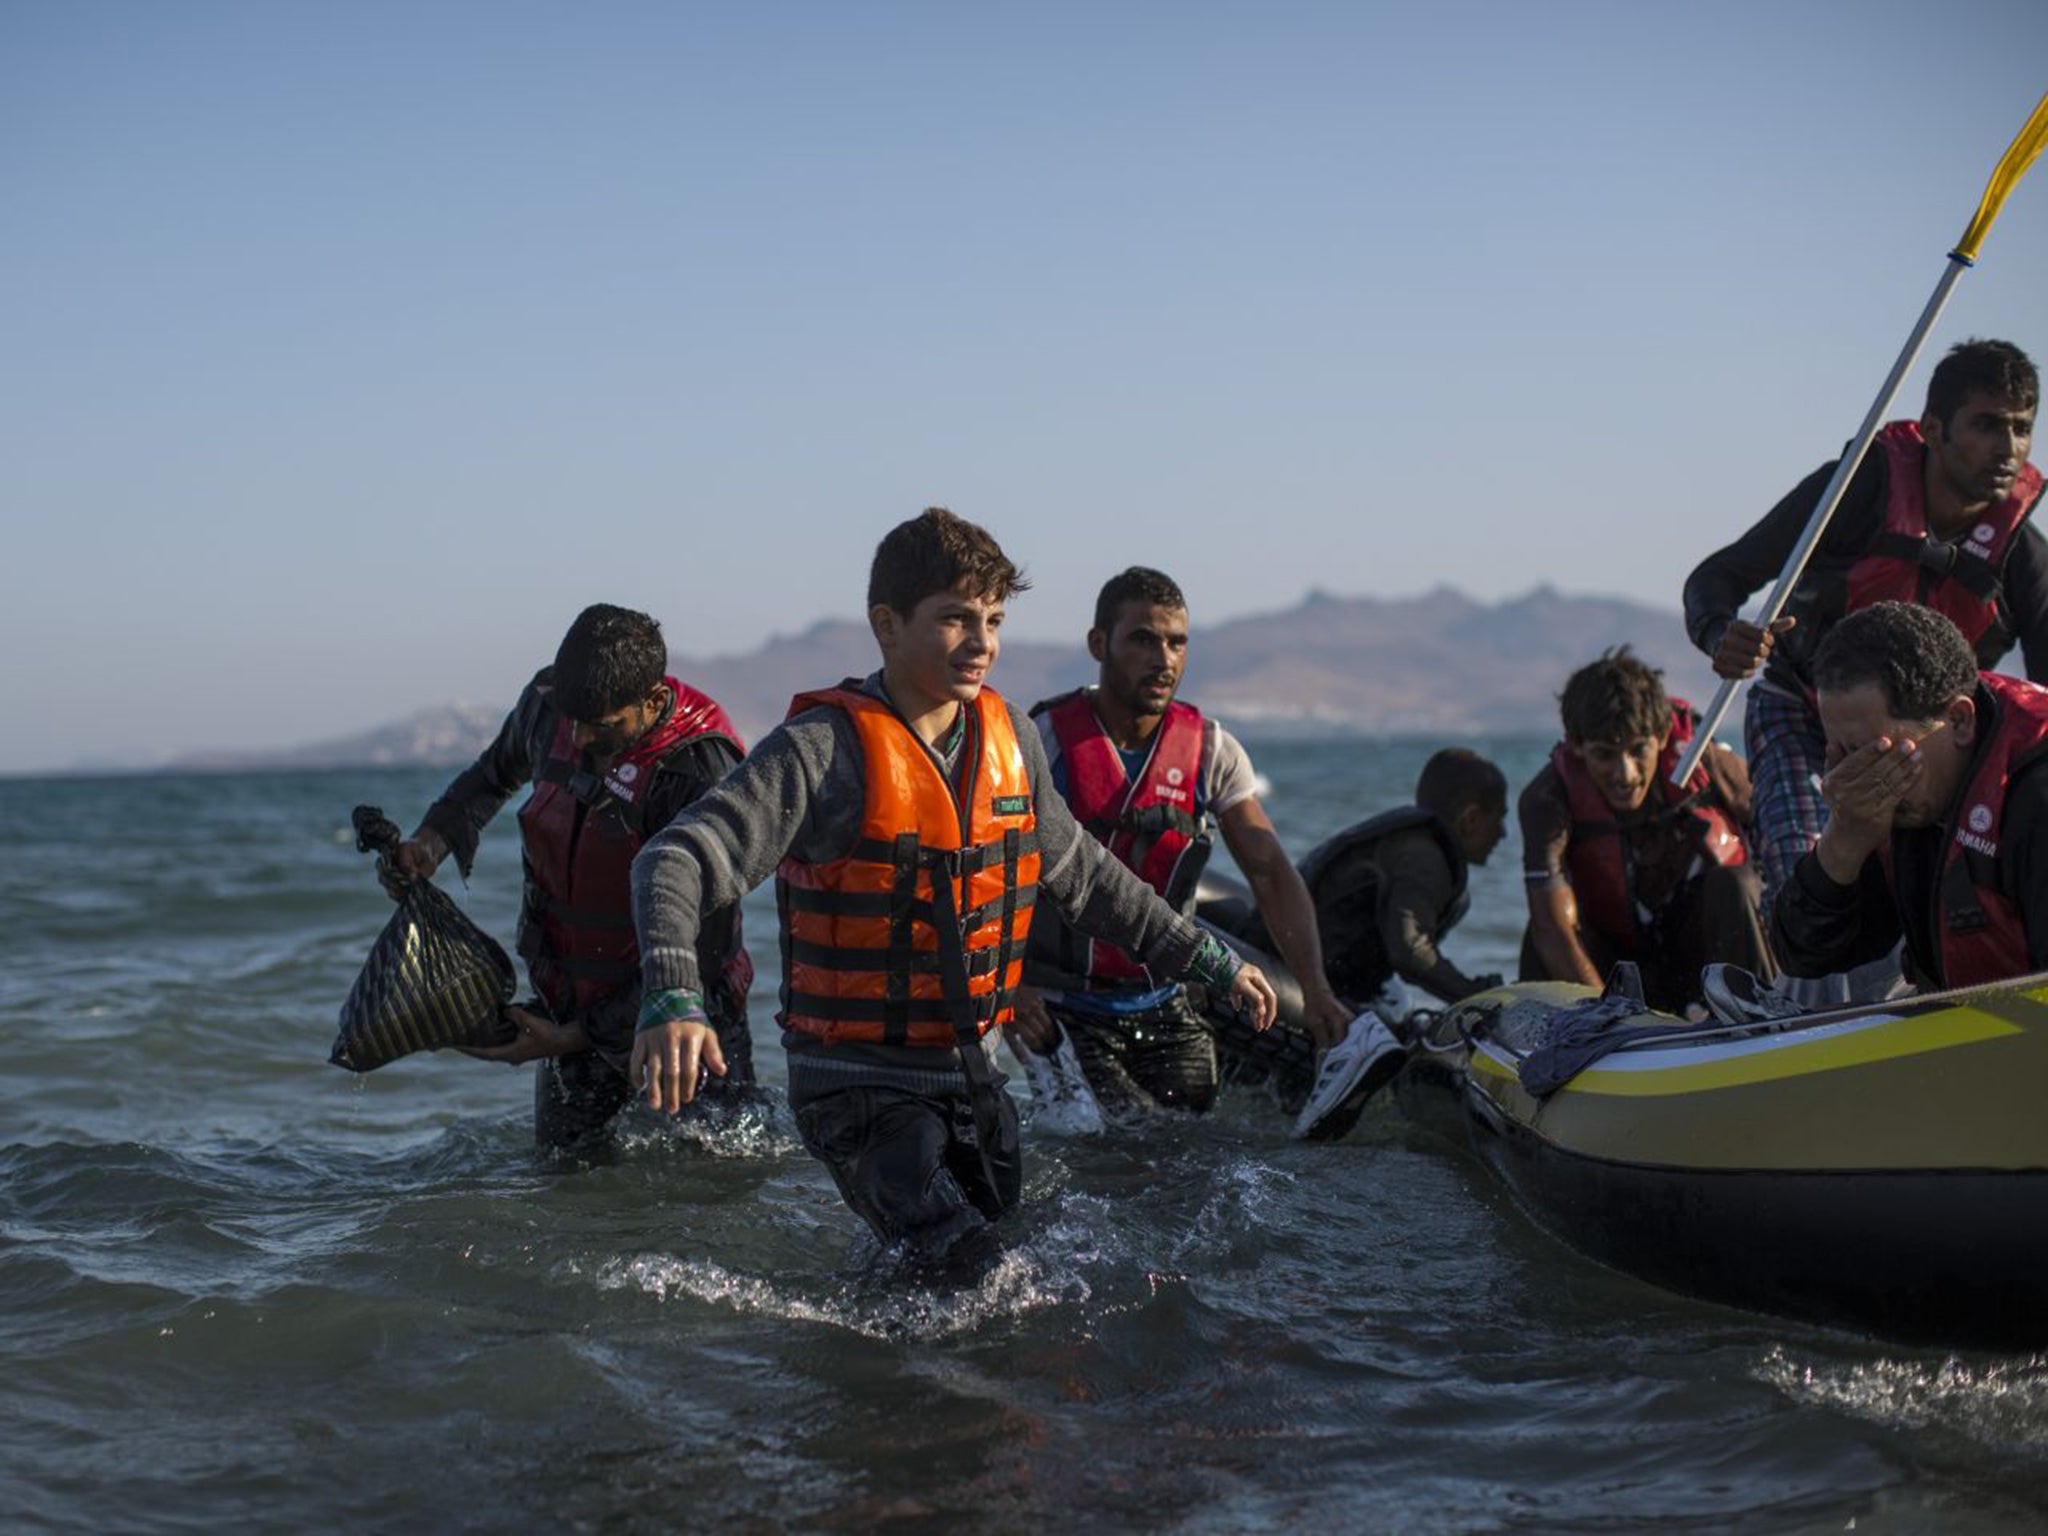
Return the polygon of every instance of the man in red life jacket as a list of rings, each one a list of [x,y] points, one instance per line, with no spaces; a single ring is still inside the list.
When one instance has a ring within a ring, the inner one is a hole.
[[[465,877],[470,871],[482,829],[520,788],[532,782],[535,790],[519,813],[525,877],[518,946],[539,996],[512,1013],[521,1031],[511,1044],[469,1054],[509,1063],[537,1060],[536,1137],[545,1148],[565,1148],[602,1130],[632,1096],[626,1073],[642,993],[631,906],[630,866],[643,842],[722,778],[743,754],[737,735],[718,704],[666,674],[667,655],[658,624],[645,614],[601,603],[583,610],[562,641],[553,665],[534,676],[489,747],[436,801],[395,859],[402,874],[425,879],[452,853]],[[745,998],[752,976],[735,906],[717,913],[700,935],[700,957],[727,1070],[720,1092],[736,1103],[753,1083]]]
[[[1098,684],[1041,703],[1032,709],[1057,788],[1077,820],[1175,909],[1189,914],[1216,829],[1248,880],[1275,945],[1304,988],[1307,1026],[1317,1047],[1340,1041],[1356,1009],[1337,999],[1325,976],[1312,899],[1259,802],[1252,762],[1233,735],[1176,696],[1189,649],[1189,619],[1184,595],[1168,575],[1133,566],[1102,587],[1086,644],[1098,667]],[[1013,1044],[1055,1051],[1063,1031],[1098,1102],[1113,1115],[1160,1107],[1206,1111],[1217,1089],[1217,1031],[1174,980],[1155,976],[1123,949],[1042,916],[1032,933]]]
[[[1259,1028],[1272,1021],[1275,993],[1262,974],[1171,908],[1077,825],[1052,787],[1037,731],[988,685],[1008,597],[1028,584],[987,530],[933,507],[886,534],[869,569],[868,619],[882,658],[878,672],[803,695],[734,773],[650,840],[635,864],[635,903],[646,987],[630,1069],[654,1108],[674,1111],[726,1067],[706,1018],[699,940],[701,918],[774,876],[782,940],[782,1013],[790,1105],[804,1142],[877,1237],[922,1262],[969,1270],[996,1250],[992,1224],[1019,1201],[1022,1186],[1016,1110],[994,1061],[1001,1029],[1010,1019],[1030,930],[1051,910],[1087,933],[1120,942],[1171,979],[1191,978],[1244,1006]]]
[[[2037,372],[2022,350],[2004,341],[1971,340],[1954,347],[1931,375],[1923,417],[1885,425],[1847,490],[1784,612],[1768,634],[1737,616],[1750,596],[1777,579],[1834,471],[1833,461],[1816,470],[1741,538],[1706,558],[1685,582],[1684,603],[1688,633],[1726,679],[1764,675],[1748,695],[1745,735],[1755,790],[1756,831],[1752,838],[1768,900],[1783,886],[1793,867],[1818,838],[1826,817],[1819,785],[1825,769],[1825,737],[1812,698],[1811,660],[1833,626],[1849,613],[1888,598],[1923,603],[1955,620],[1986,670],[2020,642],[2030,678],[2048,681],[2048,541],[2027,521],[2042,494],[2042,475],[2028,460],[2039,390]]]
[[[1712,961],[1737,965],[1768,981],[1773,970],[1759,912],[1760,890],[1742,833],[1749,815],[1749,782],[1740,759],[1717,744],[1682,790],[1669,779],[1693,731],[1690,707],[1668,698],[1659,674],[1623,647],[1576,671],[1559,700],[1565,737],[1519,799],[1529,920],[1522,956],[1523,979],[1557,979],[1599,986],[1615,962],[1632,961],[1640,970],[1646,1002],[1667,1012],[1680,1013],[1700,997],[1700,971]]]
[[[1813,671],[1830,766],[1823,788],[1830,811],[1826,828],[1779,895],[1771,914],[1773,939],[1786,969],[1802,976],[1837,972],[1888,952],[1903,937],[1907,976],[1931,990],[1989,984],[2048,969],[2048,724],[2048,688],[1979,670],[1972,646],[1950,619],[1924,606],[1885,601],[1851,615],[1835,628],[1814,658]]]

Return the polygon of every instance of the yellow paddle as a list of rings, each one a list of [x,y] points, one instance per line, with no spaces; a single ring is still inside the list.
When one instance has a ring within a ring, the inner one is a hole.
[[[1905,374],[1909,371],[1961,273],[1976,262],[1978,251],[2007,197],[2048,143],[2048,95],[2044,95],[1996,167],[1975,213],[1957,246],[1950,252],[1943,274],[1851,445],[1843,455],[1756,622],[1765,631],[1779,617],[1875,435],[1888,414]],[[1683,785],[1697,769],[1741,682],[1725,678],[1701,721],[1693,741],[1674,773],[1674,781]]]

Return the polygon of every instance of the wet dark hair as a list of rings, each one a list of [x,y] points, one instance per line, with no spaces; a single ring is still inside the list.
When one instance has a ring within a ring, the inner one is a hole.
[[[2034,364],[2020,348],[2007,341],[1972,338],[1954,345],[1935,368],[1929,380],[1925,413],[1938,419],[1946,432],[1952,428],[1954,415],[1972,392],[1981,392],[2031,411],[2039,402],[2039,380]]]
[[[1941,612],[1916,604],[1886,600],[1853,612],[1833,627],[1814,655],[1813,674],[1817,692],[1842,693],[1873,682],[1881,688],[1890,714],[1898,720],[1934,720],[1954,698],[1974,693],[1979,671],[1974,651],[1958,627]]]
[[[556,707],[573,721],[592,722],[646,699],[662,681],[667,669],[667,653],[657,621],[643,613],[609,604],[593,604],[580,613],[561,642],[552,670]]]
[[[1464,808],[1476,806],[1485,811],[1506,805],[1507,785],[1502,769],[1470,748],[1446,747],[1433,754],[1422,769],[1415,790],[1416,803],[1449,825]]]
[[[1576,743],[1620,741],[1662,736],[1672,725],[1672,708],[1659,670],[1649,667],[1625,645],[1609,651],[1572,674],[1558,700],[1566,739]]]
[[[1169,576],[1155,569],[1139,566],[1132,566],[1114,576],[1101,588],[1096,602],[1093,627],[1106,634],[1113,628],[1120,610],[1125,603],[1133,601],[1185,612],[1188,605],[1181,590]]]
[[[999,601],[1029,589],[1030,584],[987,531],[941,507],[933,507],[893,528],[878,544],[871,567],[867,600],[869,608],[884,604],[906,619],[922,601],[934,594],[957,590],[969,596]]]

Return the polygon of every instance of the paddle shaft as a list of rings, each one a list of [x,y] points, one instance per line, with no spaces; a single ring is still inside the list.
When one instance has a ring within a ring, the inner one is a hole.
[[[1952,252],[1942,275],[1849,448],[1845,451],[1755,623],[1765,630],[1781,615],[1872,441],[1888,415],[1905,375],[1912,367],[1962,272],[1972,263]],[[1743,680],[1725,678],[1696,728],[1694,739],[1673,774],[1673,782],[1684,785],[1700,765]]]
[[[1849,450],[1845,452],[1757,622],[1766,630],[1780,615],[1844,493],[1892,403],[1905,373],[1909,370],[1962,271],[1975,263],[1981,245],[2012,189],[2048,145],[2048,94],[2044,94],[1998,163],[1975,212],[1914,329]],[[1724,679],[1673,779],[1683,786],[1698,768],[1739,687],[1741,679]]]

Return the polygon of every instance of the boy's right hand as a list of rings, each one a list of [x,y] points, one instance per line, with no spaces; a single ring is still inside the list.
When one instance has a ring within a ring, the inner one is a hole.
[[[1271,1027],[1278,1015],[1278,1001],[1274,988],[1257,966],[1248,962],[1240,967],[1228,994],[1234,1006],[1248,1016],[1256,1031],[1263,1031]]]
[[[636,1091],[644,1085],[649,1109],[674,1115],[695,1096],[702,1073],[723,1077],[728,1069],[715,1031],[708,1023],[698,1019],[678,1018],[637,1032],[628,1069],[628,1082]]]

